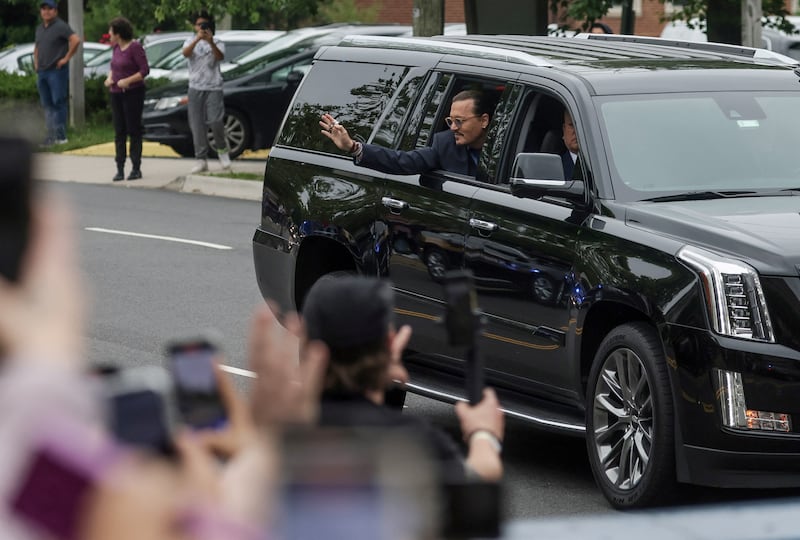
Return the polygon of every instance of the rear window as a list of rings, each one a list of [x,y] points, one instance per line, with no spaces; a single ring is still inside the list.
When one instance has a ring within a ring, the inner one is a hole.
[[[278,140],[278,144],[340,154],[332,142],[320,134],[319,120],[323,113],[330,113],[346,127],[351,137],[367,140],[373,128],[410,68],[403,66],[341,62],[317,62],[306,77],[295,99]]]

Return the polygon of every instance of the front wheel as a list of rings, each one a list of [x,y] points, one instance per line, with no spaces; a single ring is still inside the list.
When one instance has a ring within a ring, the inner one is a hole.
[[[251,132],[247,118],[241,113],[233,108],[226,111],[224,119],[224,127],[230,158],[233,159],[242,154],[250,146]],[[217,157],[216,146],[212,132],[209,128],[208,133],[208,138],[210,150],[209,153],[213,157]]]
[[[654,328],[646,323],[635,322],[622,325],[611,331],[602,342],[597,352],[591,369],[587,391],[587,434],[586,439],[591,468],[596,482],[609,502],[619,510],[657,505],[667,502],[675,492],[675,452],[673,400],[662,345]]]

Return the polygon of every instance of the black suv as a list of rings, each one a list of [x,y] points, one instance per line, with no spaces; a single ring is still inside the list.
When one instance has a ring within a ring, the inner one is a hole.
[[[439,321],[445,311],[441,278],[448,269],[472,270],[486,323],[482,343],[488,383],[496,388],[507,413],[551,430],[585,437],[594,477],[612,506],[626,508],[657,504],[674,494],[677,482],[730,487],[800,487],[800,161],[795,154],[800,123],[800,72],[792,60],[763,50],[625,36],[566,38],[475,35],[439,38],[354,38],[320,51],[294,99],[266,165],[261,223],[253,235],[255,267],[261,292],[287,309],[299,309],[310,286],[324,274],[343,271],[387,277],[396,287],[398,324],[412,324],[414,333],[406,361],[413,379],[409,391],[450,402],[465,398],[463,350],[450,347]],[[425,146],[446,124],[452,95],[469,87],[497,93],[497,102],[475,178],[441,171],[405,176],[379,173],[357,165],[320,134],[319,117],[327,111],[363,141],[403,151]],[[563,111],[571,113],[579,143],[577,174],[565,180],[561,164]]]

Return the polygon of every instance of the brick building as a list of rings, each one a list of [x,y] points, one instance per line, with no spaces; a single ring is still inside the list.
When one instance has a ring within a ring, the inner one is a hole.
[[[663,16],[672,12],[675,8],[671,2],[662,3],[658,0],[634,0],[634,10],[636,14],[634,31],[637,35],[652,36],[659,36],[666,23],[661,21]],[[357,0],[360,5],[370,5],[380,2],[381,6],[377,22],[391,22],[411,25],[414,0]],[[465,22],[465,17],[463,0],[445,0],[445,22]],[[620,28],[620,8],[614,8],[601,20],[617,32]],[[793,14],[798,8],[798,0],[786,0],[787,9]],[[558,22],[555,17],[551,16],[551,22]]]

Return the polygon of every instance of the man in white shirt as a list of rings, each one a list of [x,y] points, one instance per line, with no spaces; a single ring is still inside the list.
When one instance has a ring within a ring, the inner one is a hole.
[[[186,40],[182,52],[188,60],[189,86],[188,95],[188,116],[190,128],[192,132],[196,162],[190,173],[198,173],[208,170],[207,159],[209,148],[207,133],[209,127],[212,131],[217,153],[222,169],[230,169],[231,163],[224,126],[224,105],[222,88],[223,82],[220,65],[225,56],[225,45],[214,37],[215,25],[212,16],[204,11],[195,17],[195,25],[196,35]]]

